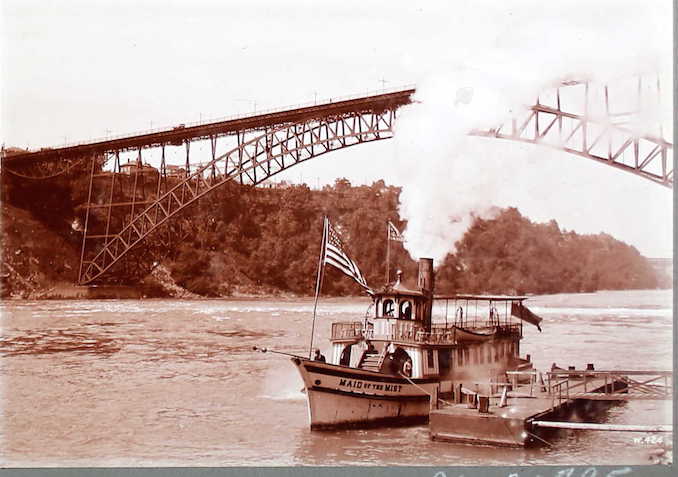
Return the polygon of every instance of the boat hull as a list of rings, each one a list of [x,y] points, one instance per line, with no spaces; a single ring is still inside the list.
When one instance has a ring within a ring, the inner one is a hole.
[[[342,366],[316,362],[300,358],[291,359],[301,374],[307,394],[310,426],[313,430],[390,425],[404,425],[427,421],[430,409],[430,396],[438,385],[438,379],[418,379],[410,380],[380,373]]]

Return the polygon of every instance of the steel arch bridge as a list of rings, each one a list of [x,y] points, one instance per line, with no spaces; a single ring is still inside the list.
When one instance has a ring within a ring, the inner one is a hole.
[[[413,101],[414,87],[402,90],[271,112],[186,127],[182,125],[169,129],[27,153],[3,154],[2,170],[29,180],[51,178],[86,165],[89,170],[89,190],[85,208],[82,246],[78,283],[84,285],[103,281],[114,267],[128,257],[133,250],[196,201],[228,182],[234,181],[247,185],[256,185],[295,165],[336,150],[393,137],[397,109]],[[669,188],[673,186],[672,144],[658,136],[638,135],[609,117],[595,118],[588,114],[576,114],[561,108],[559,89],[556,104],[548,105],[539,100],[522,114],[497,128],[470,131],[471,135],[544,145],[630,172]],[[186,156],[185,169],[178,174],[166,164],[165,148],[172,145],[185,146]],[[211,158],[191,171],[190,146],[192,142],[209,139]],[[158,170],[144,164],[142,150],[160,148],[161,158]],[[119,153],[133,150],[136,154],[134,167],[124,172]],[[217,155],[218,140],[226,136],[235,137],[238,144]],[[126,180],[130,198],[115,200],[116,181],[121,192]],[[113,172],[103,172],[103,164],[113,160]],[[115,220],[118,211],[122,211],[124,219]],[[150,181],[151,192],[145,192]]]
[[[550,104],[545,103],[537,96],[536,104],[528,108],[522,116],[513,118],[506,123],[496,128],[470,131],[470,135],[503,139],[546,146],[595,161],[639,176],[669,188],[673,188],[673,145],[663,138],[662,126],[657,127],[659,134],[639,134],[625,124],[639,111],[625,112],[610,114],[608,86],[604,85],[600,88],[604,93],[604,111],[596,116],[590,113],[589,83],[570,81],[565,86],[583,85],[582,115],[564,110],[561,104],[561,89],[557,88]],[[639,78],[638,91],[639,96],[641,83]]]

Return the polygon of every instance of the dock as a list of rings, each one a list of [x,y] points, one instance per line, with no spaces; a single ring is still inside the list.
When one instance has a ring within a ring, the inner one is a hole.
[[[429,420],[430,439],[434,440],[515,447],[523,447],[534,443],[547,442],[541,437],[551,429],[582,429],[648,432],[672,432],[672,426],[615,425],[580,422],[582,418],[591,419],[601,410],[621,401],[636,399],[672,399],[672,373],[668,371],[595,371],[591,368],[584,370],[569,369],[540,373],[533,371],[508,371],[506,383],[475,383],[475,389],[457,393],[456,402],[438,401],[438,407],[431,410]]]

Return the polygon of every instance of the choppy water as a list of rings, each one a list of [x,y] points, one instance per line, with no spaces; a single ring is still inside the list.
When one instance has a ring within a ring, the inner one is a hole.
[[[428,426],[313,433],[308,428],[305,395],[300,392],[302,383],[291,363],[283,357],[251,352],[253,344],[301,355],[308,352],[312,300],[214,300],[192,301],[164,300],[10,302],[2,304],[0,351],[2,399],[0,462],[3,466],[100,466],[369,465],[647,464],[650,445],[633,443],[637,433],[571,432],[556,439],[553,446],[526,450],[511,450],[428,441]],[[635,291],[534,297],[527,304],[544,318],[543,333],[526,326],[521,354],[530,353],[537,367],[544,370],[554,362],[561,366],[595,364],[597,369],[672,369],[672,293],[668,291]],[[638,400],[611,409],[599,419],[607,422],[641,424],[671,424],[671,403]],[[362,319],[368,303],[365,299],[321,300],[316,342],[327,352],[331,321]]]

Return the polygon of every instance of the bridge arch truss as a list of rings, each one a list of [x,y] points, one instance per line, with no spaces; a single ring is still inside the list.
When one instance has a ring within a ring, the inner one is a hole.
[[[632,173],[669,188],[673,188],[673,145],[661,137],[650,135],[640,135],[627,128],[604,119],[592,119],[584,115],[573,114],[554,107],[537,104],[529,108],[522,117],[517,117],[497,128],[471,131],[470,135],[529,143],[553,148],[607,165],[617,169]]]
[[[89,208],[85,224],[79,282],[84,285],[94,283],[104,275],[129,252],[181,211],[210,192],[230,181],[236,181],[244,185],[256,185],[293,166],[332,151],[392,137],[396,109],[385,109],[349,113],[285,125],[265,131],[246,141],[244,135],[238,134],[239,146],[201,166],[163,193],[158,195],[157,199],[132,213],[116,234],[91,234],[88,230]],[[214,156],[216,137],[212,141],[212,151]],[[90,202],[92,187],[90,183]],[[106,229],[111,227],[107,222]]]

